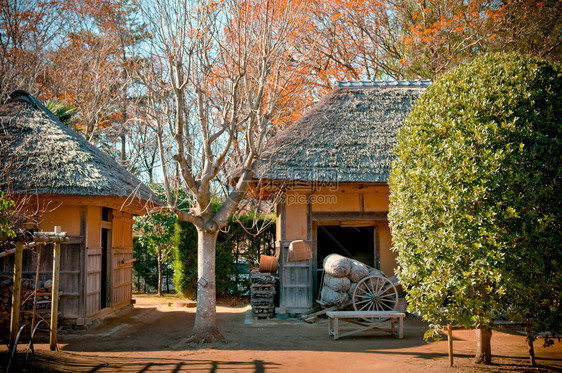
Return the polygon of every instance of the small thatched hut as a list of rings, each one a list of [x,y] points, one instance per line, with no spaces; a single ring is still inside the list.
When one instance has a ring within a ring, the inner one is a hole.
[[[83,324],[131,303],[132,279],[132,232],[133,216],[143,214],[150,204],[162,204],[153,193],[134,176],[74,131],[65,126],[37,100],[24,91],[15,91],[0,109],[0,189],[16,199],[29,215],[38,219],[31,229],[53,231],[53,226],[60,226],[71,238],[70,242],[63,244],[61,249],[60,294],[60,314],[65,322]],[[42,249],[40,275],[41,282],[52,276],[52,250]],[[23,277],[34,277],[37,259],[31,250],[26,250],[24,256]],[[13,270],[13,255],[0,259],[0,270],[4,276],[10,276]]]
[[[392,153],[397,130],[410,111],[414,103],[428,85],[430,81],[401,81],[397,82],[340,82],[338,88],[323,98],[305,115],[270,141],[265,152],[256,165],[256,176],[260,181],[261,193],[283,193],[277,208],[277,239],[279,251],[280,301],[280,312],[301,313],[311,309],[318,293],[323,259],[332,253],[353,257],[392,276],[396,266],[395,255],[391,250],[391,234],[387,220],[389,201],[388,177],[391,169]],[[289,244],[295,240],[306,240],[312,250],[312,260],[292,262],[287,261]]]

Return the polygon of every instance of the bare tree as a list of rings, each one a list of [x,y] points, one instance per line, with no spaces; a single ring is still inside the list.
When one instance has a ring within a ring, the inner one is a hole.
[[[0,0],[0,101],[4,100],[10,92],[16,89],[24,89],[35,95],[44,93],[44,79],[47,71],[46,66],[46,55],[52,50],[56,48],[59,41],[58,36],[64,29],[64,20],[61,14],[62,1],[28,0]]]
[[[253,1],[231,0],[221,2],[156,0],[144,3],[144,15],[149,24],[152,40],[151,51],[156,60],[165,62],[168,90],[171,94],[173,111],[169,129],[174,141],[174,159],[179,166],[183,186],[193,197],[193,206],[189,212],[180,211],[175,207],[166,170],[164,176],[169,207],[175,211],[179,219],[193,223],[198,230],[198,269],[197,314],[191,342],[209,342],[222,337],[216,324],[215,252],[217,235],[244,196],[252,176],[252,165],[263,149],[267,138],[276,123],[282,120],[286,109],[302,87],[294,87],[294,81],[299,67],[290,54],[295,53],[305,5],[299,1]],[[224,170],[229,177],[228,182],[232,185],[217,209],[213,208],[218,174]],[[158,131],[158,138],[162,138],[162,131]]]

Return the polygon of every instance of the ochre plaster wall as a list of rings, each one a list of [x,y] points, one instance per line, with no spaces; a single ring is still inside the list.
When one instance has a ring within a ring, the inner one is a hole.
[[[113,211],[112,230],[112,246],[122,248],[123,246],[123,226],[122,213],[118,211]]]
[[[61,231],[66,233],[71,236],[76,236],[80,235],[80,206],[73,206],[61,205],[51,211],[47,211],[42,214],[42,218],[39,225],[42,231],[53,232],[55,226],[61,226]]]
[[[375,211],[389,211],[389,192],[388,187],[379,187],[377,188],[373,188],[363,193],[364,205],[364,210],[368,212]]]
[[[331,187],[324,187],[308,193],[312,196],[312,212],[352,212],[363,211],[367,212],[380,211],[388,211],[389,199],[389,191],[387,186],[363,186],[350,184]]]
[[[300,240],[298,239],[307,240],[307,209],[306,198],[304,203],[298,199],[302,194],[298,192],[287,193],[286,204],[286,216],[285,229],[286,235],[285,240]]]
[[[101,207],[97,206],[87,206],[87,235],[86,246],[89,248],[97,248],[101,247]]]
[[[342,188],[335,191],[325,188],[311,193],[311,203],[313,212],[319,211],[332,212],[361,211],[361,195],[352,189]]]
[[[395,269],[397,265],[396,261],[397,253],[391,251],[391,234],[390,229],[388,225],[388,221],[382,221],[377,224],[378,228],[380,247],[380,268],[387,276],[391,276],[395,273]]]
[[[132,226],[134,222],[132,214],[127,213],[123,213],[123,247],[131,247],[133,246],[132,239]]]
[[[316,190],[306,189],[290,191],[286,193],[285,204],[285,220],[278,218],[277,225],[277,239],[290,241],[299,239],[307,240],[307,200],[310,199],[312,213],[328,212],[333,213],[356,213],[387,212],[389,204],[389,191],[388,186],[365,186],[349,184],[335,187],[324,187]],[[390,250],[391,244],[391,235],[387,220],[373,221],[377,228],[379,240],[380,260],[381,269],[388,275],[392,275],[396,266],[396,254]],[[285,237],[281,237],[282,224],[285,224]],[[341,224],[341,220],[332,222],[322,222],[327,223]]]

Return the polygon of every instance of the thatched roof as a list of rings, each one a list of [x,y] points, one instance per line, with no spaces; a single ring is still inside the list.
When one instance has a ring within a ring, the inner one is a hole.
[[[265,151],[256,164],[256,177],[263,180],[318,182],[353,182],[376,183],[387,182],[391,168],[392,150],[395,144],[395,136],[398,128],[411,110],[415,101],[430,83],[429,81],[401,81],[399,82],[339,82],[339,87],[324,97],[295,123],[271,139]]]
[[[6,104],[0,107],[0,190],[7,191],[17,195],[64,195],[121,197],[133,199],[137,201],[151,201],[156,204],[162,204],[150,189],[142,183],[133,175],[73,130],[66,127],[47,109],[37,100],[24,91],[15,91]]]

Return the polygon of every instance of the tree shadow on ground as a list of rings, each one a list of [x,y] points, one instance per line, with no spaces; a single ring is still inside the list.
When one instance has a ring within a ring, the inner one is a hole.
[[[254,373],[264,373],[268,370],[275,368],[278,364],[261,360],[239,361],[203,360],[155,359],[142,359],[103,357],[85,357],[72,354],[59,354],[55,360],[51,353],[39,352],[35,359],[26,364],[21,360],[15,370],[33,373],[61,373],[72,372],[103,373],[116,372],[139,373],[156,371],[160,373],[201,372],[217,373],[231,371]]]
[[[247,318],[243,308],[240,312],[224,313],[217,313],[217,322],[225,340],[203,345],[189,344],[183,342],[193,328],[195,313],[182,311],[153,311],[148,321],[125,320],[122,325],[127,324],[122,328],[111,321],[108,327],[99,327],[80,334],[62,335],[58,338],[65,351],[101,352],[106,351],[116,352],[139,351],[173,351],[205,349],[210,347],[222,350],[296,351],[368,352],[383,349],[403,349],[428,344],[423,339],[423,334],[427,328],[426,324],[414,318],[408,318],[405,322],[405,339],[399,339],[397,335],[391,335],[385,332],[365,332],[336,340],[328,334],[327,319],[321,320],[314,324],[307,324],[296,320],[292,323],[285,321],[278,325],[264,325],[257,323],[248,326],[244,322]],[[108,336],[108,329],[112,327],[119,330]]]
[[[326,318],[314,324],[282,321],[265,323],[253,322],[247,325],[248,319],[245,308],[239,307],[217,313],[217,323],[226,340],[204,345],[188,344],[183,342],[192,330],[195,317],[195,310],[159,309],[153,310],[143,318],[123,316],[80,334],[61,335],[59,339],[63,353],[48,355],[47,346],[43,345],[33,366],[37,372],[104,372],[119,371],[137,373],[150,371],[167,372],[200,371],[205,372],[217,372],[233,370],[256,372],[280,368],[276,366],[279,359],[267,354],[283,352],[310,352],[313,358],[319,352],[350,353],[364,353],[376,360],[382,355],[400,361],[404,359],[447,362],[446,346],[436,349],[422,339],[428,325],[417,318],[406,318],[405,323],[405,339],[400,339],[396,336],[381,332],[370,332],[357,334],[337,340],[328,334],[328,324]],[[468,371],[483,369],[488,372],[527,371],[531,369],[525,356],[494,356],[493,361],[499,365],[484,368],[472,365],[472,356],[458,352],[455,357]],[[554,371],[562,367],[562,359],[552,356],[538,359],[539,371]],[[263,357],[249,357],[247,361],[241,361],[240,355],[248,351],[259,354],[263,351]],[[455,334],[455,343],[473,343],[464,334]],[[218,349],[222,360],[214,360],[217,355],[211,356],[204,360],[202,355]],[[153,359],[148,356],[168,356],[162,359]],[[176,359],[185,354],[185,358]]]

